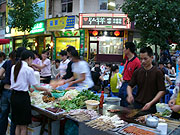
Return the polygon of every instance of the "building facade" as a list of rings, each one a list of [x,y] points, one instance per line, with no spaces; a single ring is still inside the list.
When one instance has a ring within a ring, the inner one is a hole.
[[[0,51],[2,51],[6,53],[7,54],[11,51],[12,47],[10,43],[10,40],[9,39],[5,39],[6,22],[6,0],[0,0]]]
[[[123,47],[125,42],[129,41],[133,41],[133,25],[129,23],[125,23],[129,21],[128,20],[127,15],[124,14],[120,8],[124,1],[125,0],[60,0],[62,1],[56,0],[46,0],[46,8],[47,28],[49,24],[48,20],[52,18],[57,18],[61,19],[64,17],[75,16],[76,20],[75,25],[77,25],[77,20],[80,27],[76,27],[67,29],[61,28],[55,29],[50,32],[54,33],[54,37],[56,42],[54,45],[56,56],[57,57],[59,52],[64,49],[70,45],[75,46],[79,51],[81,56],[82,56],[87,60],[93,60],[103,62],[121,62],[123,59]],[[66,37],[64,32],[68,33],[73,31],[76,30],[78,36],[73,36],[75,35],[69,34],[72,36]],[[62,34],[56,34],[60,32]]]

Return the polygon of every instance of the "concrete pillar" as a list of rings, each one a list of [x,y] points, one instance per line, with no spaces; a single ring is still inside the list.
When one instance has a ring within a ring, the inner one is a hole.
[[[80,13],[83,13],[84,11],[84,0],[80,0]]]

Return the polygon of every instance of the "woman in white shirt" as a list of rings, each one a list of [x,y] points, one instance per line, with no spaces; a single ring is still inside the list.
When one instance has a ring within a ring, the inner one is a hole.
[[[51,62],[47,57],[47,51],[43,51],[41,57],[42,55],[42,65],[32,64],[32,66],[34,66],[41,70],[40,74],[41,78],[43,78],[42,82],[45,83],[49,84],[48,83],[50,82],[51,78]]]
[[[68,64],[70,61],[67,57],[67,52],[63,50],[60,52],[61,60],[59,68],[60,72],[59,73],[56,77],[56,78],[60,77],[61,80],[63,77],[66,73],[66,71]]]
[[[94,85],[94,83],[92,79],[90,69],[87,62],[82,60],[81,61],[77,51],[76,50],[72,50],[71,54],[73,63],[72,66],[73,77],[72,77],[69,79],[64,81],[64,83],[68,83],[68,87],[72,87],[73,85],[77,85],[76,89],[82,91],[80,90],[92,88]]]
[[[27,50],[22,53],[21,58],[17,63],[16,65],[12,67],[11,72],[11,84],[12,94],[11,99],[12,117],[12,121],[16,126],[16,132],[15,130],[16,135],[27,135],[27,125],[31,123],[31,108],[30,97],[28,91],[31,85],[35,87],[35,89],[42,91],[48,91],[50,90],[41,87],[37,87],[37,82],[34,75],[34,70],[30,67],[27,65],[31,65],[34,57],[34,54],[30,51]]]

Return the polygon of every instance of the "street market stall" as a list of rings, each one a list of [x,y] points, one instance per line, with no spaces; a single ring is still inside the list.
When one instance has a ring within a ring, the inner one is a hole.
[[[65,90],[61,91],[53,90],[50,96],[48,95],[42,95],[45,93],[38,92],[34,92],[29,95],[31,95],[32,109],[36,111],[40,114],[44,116],[44,120],[42,124],[41,131],[42,135],[44,131],[45,124],[48,123],[48,135],[51,135],[51,122],[54,120],[59,120],[61,124],[60,131],[61,134],[64,134],[64,120],[69,119],[75,122],[78,127],[78,135],[98,135],[127,134],[137,134],[141,132],[143,134],[152,134],[152,135],[161,133],[161,131],[155,128],[157,125],[154,127],[147,124],[147,120],[151,120],[152,122],[155,118],[159,119],[157,123],[164,123],[168,125],[167,132],[169,134],[175,135],[180,133],[180,121],[168,118],[171,112],[168,112],[166,106],[157,103],[157,108],[159,108],[159,113],[154,114],[150,115],[146,114],[140,110],[137,110],[109,104],[104,104],[102,109],[98,108],[94,110],[87,110],[85,101],[92,100],[99,101],[99,97],[90,91],[86,90],[81,92],[74,90],[68,90],[70,91]],[[146,119],[149,118],[151,119]]]

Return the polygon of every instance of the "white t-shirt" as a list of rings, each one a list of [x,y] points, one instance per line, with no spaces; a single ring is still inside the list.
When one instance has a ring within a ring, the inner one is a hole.
[[[28,65],[25,61],[22,61],[22,66],[19,72],[16,82],[14,82],[14,69],[15,65],[12,67],[11,72],[11,89],[13,89],[19,91],[27,91],[29,90],[29,86],[32,85],[36,85],[39,83],[36,80],[34,73],[34,70],[30,67]]]
[[[46,65],[42,70],[41,68],[41,75],[42,77],[51,76],[51,63],[49,59],[47,57],[46,61],[45,59],[43,63],[42,61],[42,66],[43,64]]]
[[[0,69],[2,66],[5,62],[6,61],[2,61],[0,64]]]
[[[78,86],[82,86],[85,87],[90,88],[94,86],[94,82],[92,81],[91,72],[90,74],[90,69],[87,62],[83,61],[78,61],[80,62],[76,62],[72,64],[72,71],[76,79],[79,79],[81,74],[85,73],[86,74],[85,76],[85,80],[82,82],[77,84]]]
[[[71,60],[67,59],[63,62],[63,61],[60,62],[59,71],[60,69],[60,74],[61,76],[66,74],[66,71],[68,64],[70,61]]]

